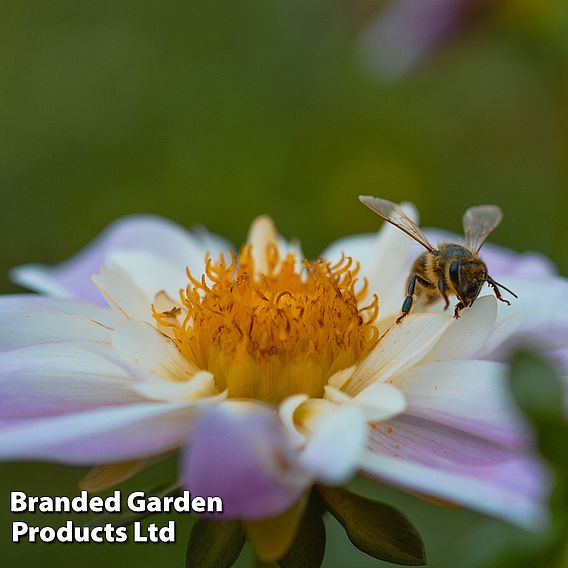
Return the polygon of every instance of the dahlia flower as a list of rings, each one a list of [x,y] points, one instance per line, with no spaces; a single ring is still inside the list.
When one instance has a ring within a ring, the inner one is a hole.
[[[517,254],[487,244],[482,253],[491,274],[520,295],[511,307],[498,304],[489,289],[456,321],[438,305],[418,307],[399,325],[394,324],[402,302],[406,275],[417,249],[406,235],[386,223],[376,235],[361,235],[338,240],[314,260],[306,260],[298,246],[279,237],[269,217],[254,220],[246,244],[236,254],[228,242],[201,229],[189,232],[159,217],[139,216],[119,220],[76,257],[54,267],[27,265],[13,271],[15,281],[41,294],[8,295],[0,298],[0,459],[35,459],[98,466],[80,484],[93,492],[114,486],[170,452],[180,450],[180,484],[196,495],[223,497],[225,519],[241,519],[257,552],[264,546],[255,535],[263,520],[285,513],[289,529],[271,551],[261,550],[261,558],[276,558],[286,551],[300,518],[301,504],[312,486],[340,486],[359,473],[427,497],[454,503],[530,528],[547,522],[548,472],[534,455],[531,431],[509,394],[505,356],[515,342],[537,341],[556,351],[565,346],[568,315],[555,309],[568,295],[568,282],[555,275],[549,261],[535,254]]]

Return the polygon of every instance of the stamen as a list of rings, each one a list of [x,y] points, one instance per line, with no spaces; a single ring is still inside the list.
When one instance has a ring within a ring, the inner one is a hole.
[[[321,259],[299,262],[293,253],[288,253],[281,261],[278,247],[268,245],[265,252],[266,274],[256,274],[251,244],[242,248],[239,258],[229,251],[229,263],[223,254],[216,263],[207,254],[204,274],[199,281],[186,269],[189,285],[179,293],[185,314],[182,322],[178,321],[180,308],[159,312],[152,305],[152,313],[158,325],[172,336],[181,353],[196,366],[213,372],[219,390],[228,389],[229,397],[250,397],[276,404],[291,394],[302,393],[317,397],[322,396],[324,387],[331,375],[352,365],[366,355],[378,341],[379,335],[375,322],[380,308],[376,294],[369,305],[359,308],[358,303],[366,297],[369,282],[363,277],[361,289],[357,291],[359,264],[344,255],[335,265]]]

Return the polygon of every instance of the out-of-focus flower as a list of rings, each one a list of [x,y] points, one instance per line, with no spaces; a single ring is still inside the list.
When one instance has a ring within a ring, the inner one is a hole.
[[[362,34],[360,42],[363,57],[367,65],[383,79],[395,79],[415,67],[425,56],[442,42],[456,27],[466,12],[466,8],[478,0],[393,0],[388,3],[384,9],[380,10]]]
[[[532,452],[531,431],[513,403],[507,387],[507,365],[500,361],[503,346],[519,338],[566,344],[568,316],[556,308],[567,296],[568,282],[554,275],[548,261],[536,256],[520,256],[488,245],[484,250],[491,272],[520,295],[510,308],[498,304],[488,289],[457,322],[437,306],[412,313],[399,325],[393,325],[402,303],[404,285],[415,248],[410,238],[388,224],[377,234],[340,239],[312,262],[279,236],[269,218],[254,221],[246,244],[236,256],[227,242],[204,231],[186,232],[169,222],[153,217],[132,217],[117,222],[83,252],[58,267],[26,266],[14,271],[16,281],[44,294],[5,296],[0,299],[0,458],[5,459],[47,459],[73,464],[99,464],[83,482],[85,488],[97,491],[125,480],[154,459],[181,448],[180,482],[197,495],[219,495],[224,499],[225,517],[254,522],[295,509],[312,485],[340,486],[358,472],[420,494],[457,503],[531,528],[547,519],[548,474]],[[291,541],[274,543],[273,558],[281,556]],[[299,523],[299,514],[289,514],[288,524]]]
[[[364,65],[380,80],[395,80],[412,71],[426,60],[438,49],[486,17],[490,17],[512,31],[520,39],[525,38],[546,45],[557,43],[561,45],[566,33],[566,20],[565,3],[561,0],[544,0],[538,3],[527,0],[507,0],[499,2],[492,0],[388,0],[365,27],[359,38],[359,48]]]

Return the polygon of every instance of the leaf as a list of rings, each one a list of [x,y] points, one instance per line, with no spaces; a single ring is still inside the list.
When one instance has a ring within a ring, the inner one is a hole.
[[[325,552],[326,538],[325,526],[322,517],[325,510],[322,506],[320,496],[313,492],[300,524],[298,531],[290,549],[284,558],[281,559],[278,563],[281,568],[317,568],[321,566]]]
[[[194,526],[188,544],[186,560],[186,568],[230,568],[238,559],[245,542],[245,534],[239,521],[215,521],[199,519]]]
[[[396,509],[386,504],[368,499],[340,488],[333,488],[318,486],[317,490],[323,498],[328,509],[337,520],[343,525],[351,542],[359,549],[375,558],[402,565],[425,565],[426,561],[423,542],[418,532],[406,517]]]
[[[131,525],[135,522],[142,520],[147,517],[158,513],[145,511],[140,513],[128,513],[121,515],[114,513],[103,513],[86,522],[84,526],[90,528],[103,526],[109,523],[116,527],[126,527]],[[143,491],[148,496],[155,496],[161,498],[168,496],[173,496],[179,494],[179,485],[175,484],[171,484],[165,485],[163,484]],[[129,511],[124,498],[121,503],[121,511]]]

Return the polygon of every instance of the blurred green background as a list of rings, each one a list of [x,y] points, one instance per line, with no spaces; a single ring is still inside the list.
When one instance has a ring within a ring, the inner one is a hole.
[[[568,269],[566,214],[568,198],[568,7],[561,0],[519,0],[471,2],[473,9],[421,63],[396,80],[382,81],[360,63],[359,36],[390,2],[363,0],[168,2],[79,2],[3,2],[0,23],[0,168],[1,222],[0,291],[17,291],[7,278],[9,267],[28,262],[58,262],[78,250],[110,222],[125,213],[150,212],[165,215],[187,226],[200,223],[240,244],[252,219],[260,213],[270,213],[285,236],[301,238],[307,256],[315,256],[329,241],[347,234],[375,230],[379,223],[355,199],[360,192],[417,203],[425,224],[459,231],[462,211],[472,203],[495,202],[505,210],[505,221],[492,240],[518,250],[539,250],[552,258],[565,273]],[[0,469],[1,565],[6,566],[182,566],[184,554],[183,523],[179,523],[178,545],[8,545],[11,518],[7,512],[7,491],[17,489],[34,494],[74,494],[82,470],[51,465],[1,464]],[[431,568],[489,566],[504,539],[516,531],[467,511],[439,509],[387,488],[364,487],[360,488],[399,505],[424,533]],[[337,523],[331,522],[325,567],[382,565],[352,549]],[[155,469],[127,486],[137,488],[163,474]]]

